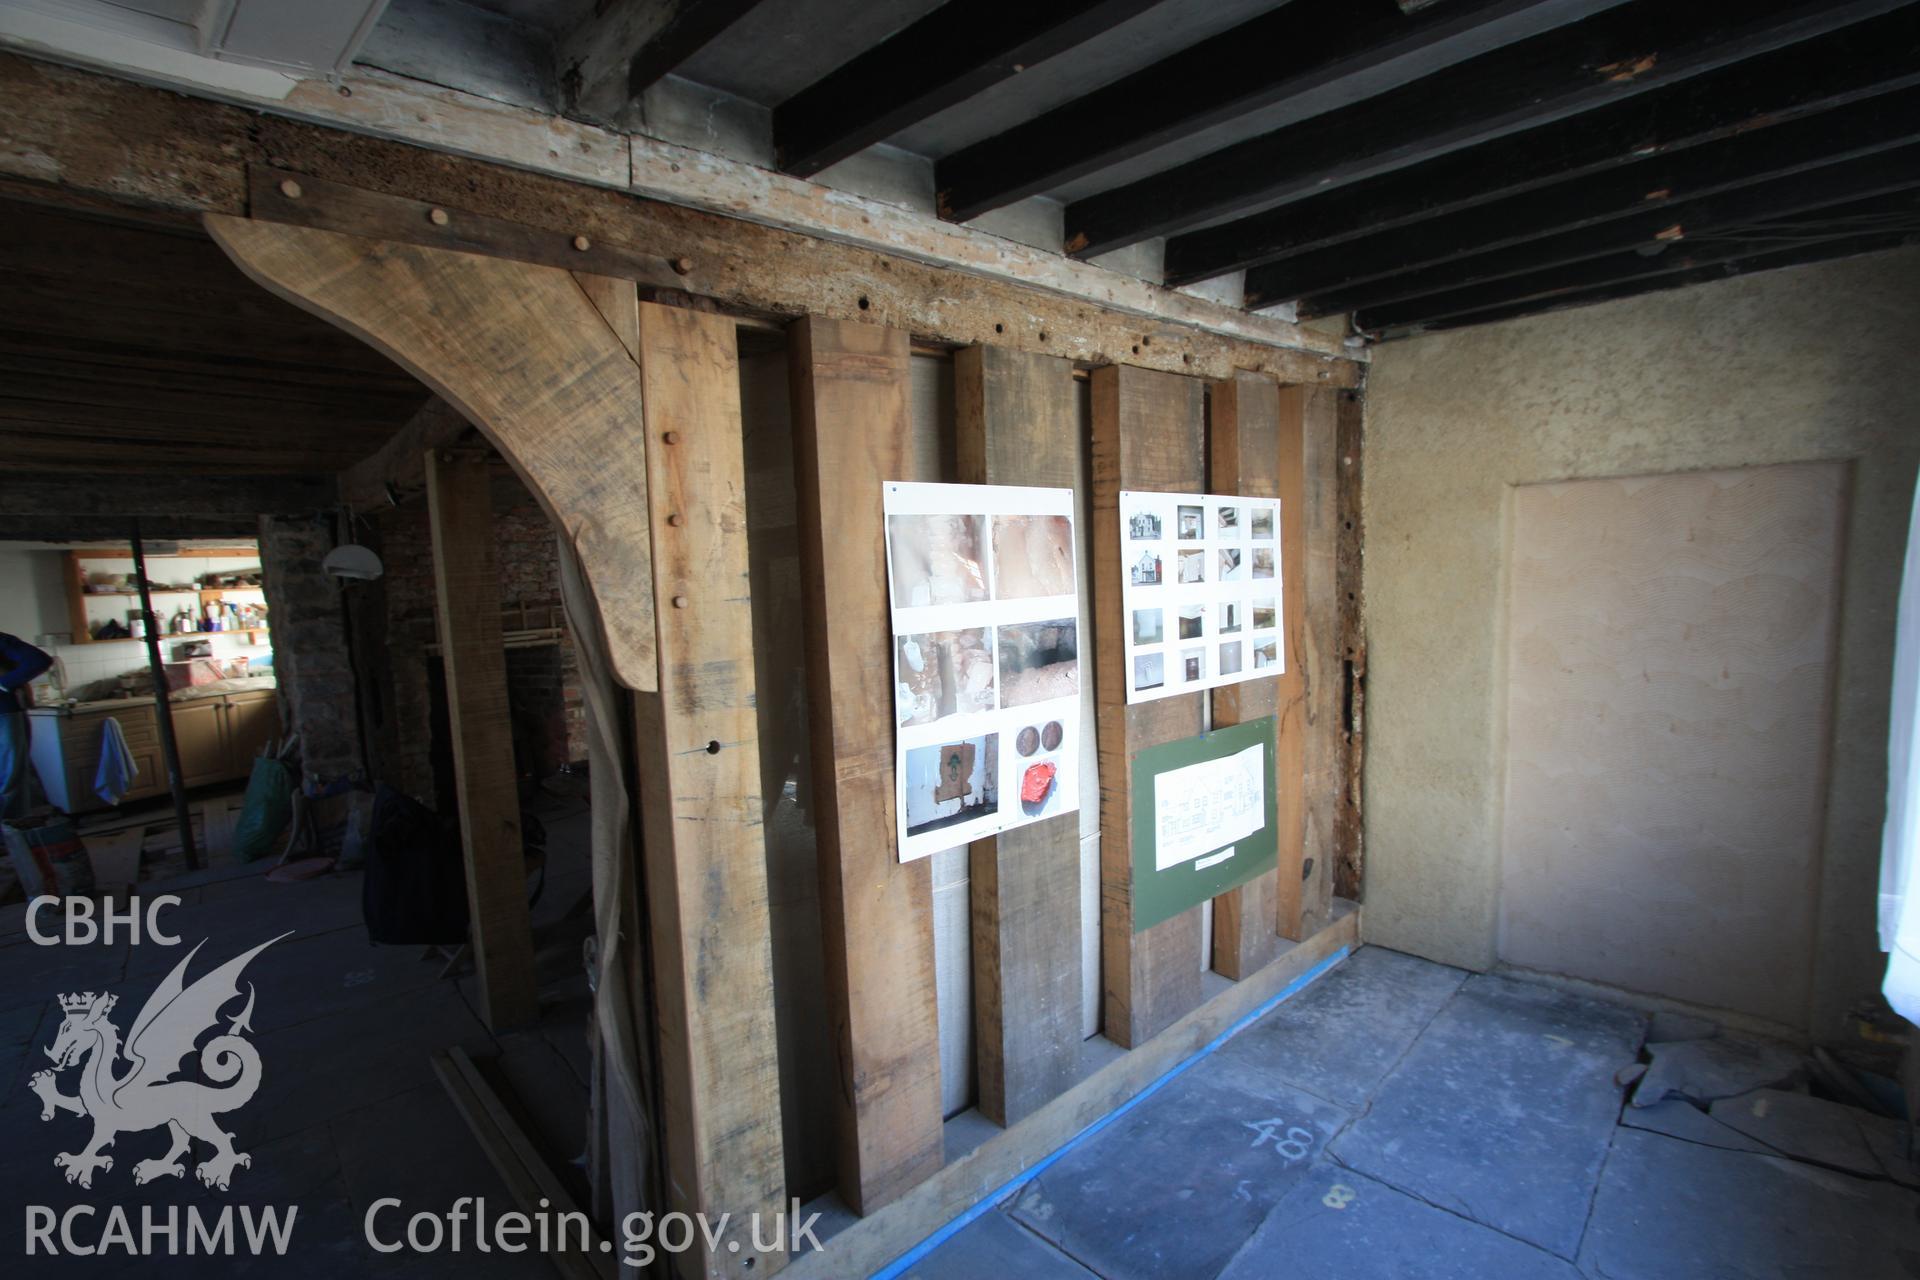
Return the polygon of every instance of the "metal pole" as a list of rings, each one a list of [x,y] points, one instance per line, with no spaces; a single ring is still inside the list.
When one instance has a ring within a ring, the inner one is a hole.
[[[145,620],[145,641],[156,700],[156,718],[185,860],[190,869],[199,869],[202,863],[194,840],[171,710],[168,686],[158,640],[159,622],[152,608],[141,540],[139,519],[132,520],[131,546],[142,616]]]

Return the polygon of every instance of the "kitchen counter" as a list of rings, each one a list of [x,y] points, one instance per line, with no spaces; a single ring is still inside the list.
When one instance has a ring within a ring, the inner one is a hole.
[[[137,770],[135,785],[121,800],[130,801],[165,794],[168,788],[153,694],[32,708],[31,758],[53,806],[71,815],[105,807],[93,790],[106,720],[117,721]],[[185,786],[191,787],[248,777],[255,756],[282,733],[274,677],[248,677],[179,689],[169,697]]]
[[[277,678],[273,676],[255,676],[224,680],[197,686],[190,686],[171,692],[169,701],[175,703],[239,693],[276,690]],[[149,707],[155,704],[155,696],[150,693],[124,697],[67,702],[29,708],[31,714],[49,716],[79,715],[139,706]]]

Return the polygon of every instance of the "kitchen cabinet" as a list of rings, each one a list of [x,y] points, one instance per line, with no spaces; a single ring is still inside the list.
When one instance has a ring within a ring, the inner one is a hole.
[[[226,711],[223,700],[211,698],[172,704],[172,717],[183,779],[186,786],[195,787],[222,779],[230,773],[225,733]]]
[[[117,719],[139,772],[133,788],[122,799],[123,804],[163,795],[169,790],[153,699],[140,698],[31,709],[31,758],[52,805],[69,815],[107,807],[92,790],[106,718]],[[261,747],[282,734],[276,695],[270,688],[170,702],[185,786],[192,787],[246,778]]]

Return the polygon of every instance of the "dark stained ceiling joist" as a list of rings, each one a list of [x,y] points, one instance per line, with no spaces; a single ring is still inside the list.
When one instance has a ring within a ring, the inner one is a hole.
[[[1619,166],[1638,163],[1869,100],[1879,95],[1920,85],[1920,5],[1598,110],[1512,135],[1228,223],[1172,237],[1165,248],[1168,282],[1181,284],[1343,244]]]
[[[1861,202],[1886,198],[1893,212],[1910,207],[1911,193],[1920,188],[1920,145],[1835,164],[1816,173],[1677,204],[1648,217],[1618,220],[1601,228],[1553,235],[1344,291],[1302,300],[1302,311],[1320,315],[1348,311],[1365,312],[1384,324],[1400,323],[1405,317],[1424,318],[1431,297],[1487,286],[1496,298],[1505,282],[1616,255],[1638,255],[1647,260],[1681,248],[1745,236],[1751,228],[1789,220],[1825,225],[1862,213]]]
[[[626,105],[718,37],[758,5],[762,0],[601,0],[575,30],[561,37],[556,51],[565,98],[575,111],[594,120],[614,121]]]
[[[806,177],[1121,23],[1151,7],[1158,0],[956,0],[939,8],[775,107],[773,115],[775,149],[783,169]]]
[[[1456,0],[1408,17],[1383,0],[1357,6],[1349,0],[1292,0],[1282,6],[997,135],[972,144],[936,162],[935,176],[942,216],[960,222],[1135,157],[1209,127],[1314,91],[1363,71],[1421,54],[1444,64],[1498,47],[1497,22],[1534,6],[1539,0]]]
[[[1553,281],[1544,276],[1510,290],[1498,302],[1491,296],[1450,298],[1444,294],[1434,301],[1438,311],[1418,318],[1396,318],[1390,313],[1358,313],[1355,326],[1381,341],[1535,315],[1728,279],[1736,276],[1887,251],[1920,243],[1920,230],[1868,231],[1828,236],[1808,235],[1795,239],[1761,239],[1695,247],[1673,257],[1651,260],[1629,254],[1563,271]]]
[[[1258,266],[1247,272],[1246,305],[1258,307],[1308,296],[1328,294],[1560,232],[1572,232],[1630,215],[1660,216],[1658,211],[1702,197],[1806,173],[1810,184],[1821,183],[1820,169],[1833,163],[1920,141],[1920,86],[1786,123],[1742,133],[1708,145],[1654,155],[1641,161]]]
[[[1504,47],[1360,102],[1227,147],[1136,182],[1071,203],[1066,210],[1067,248],[1084,257],[1306,195],[1596,108],[1802,41],[1899,7],[1899,0],[1688,0],[1641,0]]]

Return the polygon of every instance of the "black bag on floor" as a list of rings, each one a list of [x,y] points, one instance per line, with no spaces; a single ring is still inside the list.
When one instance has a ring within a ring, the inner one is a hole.
[[[374,943],[457,946],[467,940],[468,909],[462,848],[457,820],[447,820],[384,783],[375,788],[363,889],[363,913],[370,941]]]

